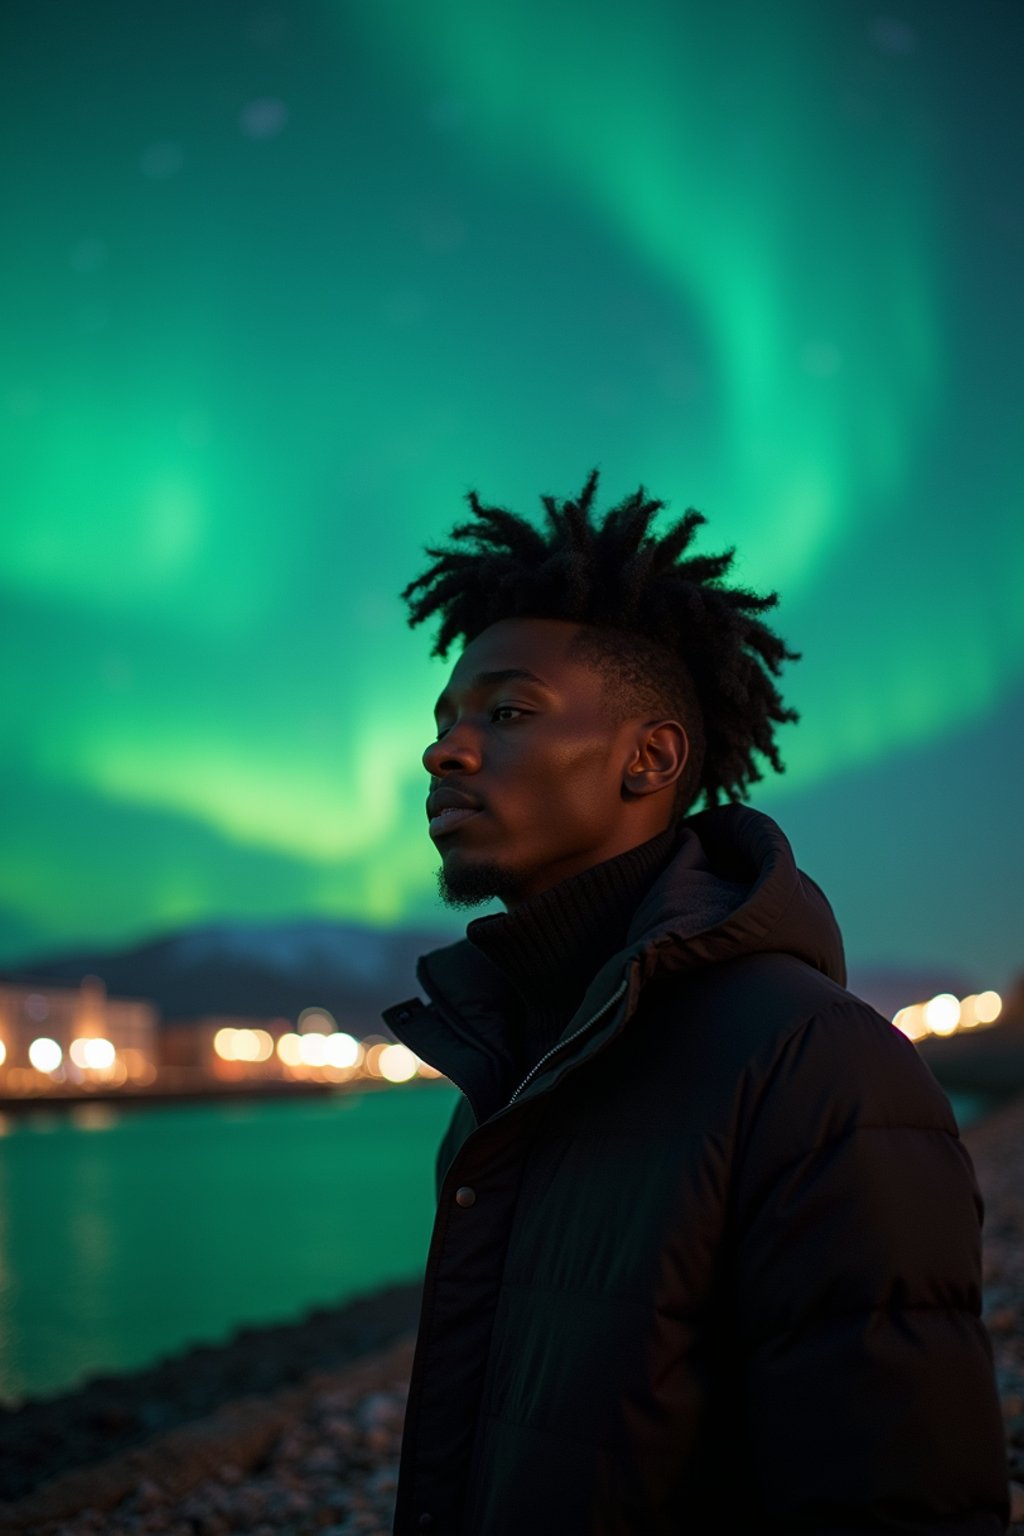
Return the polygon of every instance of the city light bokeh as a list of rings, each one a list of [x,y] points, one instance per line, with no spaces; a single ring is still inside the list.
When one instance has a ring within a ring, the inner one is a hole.
[[[42,1098],[76,1101],[98,1095],[158,1097],[204,1094],[211,1092],[301,1088],[384,1087],[440,1079],[442,1075],[404,1046],[382,1034],[357,1035],[338,1027],[331,1013],[315,1005],[299,1011],[295,1020],[224,1019],[220,1017],[161,1021],[155,1007],[144,1000],[109,998],[97,978],[87,977],[80,987],[37,986],[32,989],[0,983],[0,1098],[29,1101]],[[39,1034],[39,1021],[46,1019],[53,1034]]]
[[[1002,997],[995,990],[987,990],[979,994],[971,994],[959,999],[951,993],[938,994],[926,1001],[909,1005],[898,1010],[893,1018],[893,1024],[910,1039],[917,1042],[931,1036],[947,1038],[963,1031],[980,1029],[999,1021],[1003,1007]]]

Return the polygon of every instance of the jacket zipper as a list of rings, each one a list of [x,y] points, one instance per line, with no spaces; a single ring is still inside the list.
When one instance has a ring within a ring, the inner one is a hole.
[[[568,1037],[547,1051],[518,1086],[505,1108],[509,1108],[550,1058],[595,1025],[622,997],[628,988],[628,976],[622,982],[614,994],[582,1025]],[[425,1268],[424,1289],[419,1333],[425,1335],[428,1307],[433,1307],[435,1286],[432,1270],[440,1250],[438,1239],[438,1224],[435,1220]],[[424,1368],[417,1348],[410,1385],[407,1415],[407,1423],[416,1423],[418,1415],[418,1405]],[[446,1188],[451,1177],[452,1167],[448,1168],[444,1183]],[[464,1149],[465,1141],[456,1153],[456,1159]],[[444,1201],[439,1200],[439,1210]],[[471,1130],[470,1137],[476,1133]]]
[[[569,1036],[559,1041],[542,1056],[515,1090],[508,1102],[510,1107],[546,1063],[561,1050],[587,1031],[622,997],[628,986],[628,978],[623,980],[618,989],[602,1006],[595,1014]]]

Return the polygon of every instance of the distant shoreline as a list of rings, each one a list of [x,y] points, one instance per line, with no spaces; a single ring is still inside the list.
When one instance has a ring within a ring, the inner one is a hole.
[[[36,1095],[0,1096],[0,1115],[27,1116],[49,1110],[67,1112],[97,1104],[134,1110],[192,1104],[273,1101],[344,1096],[354,1092],[377,1092],[419,1087],[428,1082],[450,1087],[447,1077],[418,1078],[398,1084],[371,1078],[361,1078],[346,1082],[306,1080],[283,1082],[273,1080],[183,1088],[99,1089],[85,1093],[43,1093]],[[1015,1058],[1010,1088],[996,1071],[980,1078],[942,1072],[938,1075],[941,1086],[951,1099],[984,1100],[985,1110],[968,1124],[978,1124],[1024,1090],[1024,1066]],[[935,1072],[935,1060],[927,1059],[928,1066]]]
[[[437,1082],[450,1086],[444,1077],[416,1078],[398,1084],[366,1077],[344,1082],[305,1080],[286,1082],[273,1080],[173,1089],[99,1089],[85,1093],[45,1093],[36,1095],[0,1096],[0,1113],[26,1114],[53,1109],[64,1111],[94,1104],[99,1104],[136,1109],[181,1104],[216,1102],[243,1102],[249,1100],[287,1100],[299,1098],[328,1097],[363,1091],[380,1092]]]

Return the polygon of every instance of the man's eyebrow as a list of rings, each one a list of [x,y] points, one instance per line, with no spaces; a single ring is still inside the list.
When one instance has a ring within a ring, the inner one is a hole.
[[[531,683],[550,692],[551,688],[542,678],[526,669],[514,667],[480,672],[470,679],[468,691],[481,691],[502,683],[515,681]],[[435,705],[435,715],[449,700],[450,694],[445,690],[439,696]]]

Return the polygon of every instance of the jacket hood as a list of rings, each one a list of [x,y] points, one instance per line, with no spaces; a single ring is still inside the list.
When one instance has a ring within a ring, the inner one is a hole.
[[[846,972],[841,935],[831,907],[817,884],[798,869],[788,840],[773,819],[748,807],[732,804],[700,813],[684,821],[678,853],[639,905],[629,936],[629,947],[640,959],[645,976],[656,970],[683,970],[766,952],[791,954],[840,984],[845,984]]]

